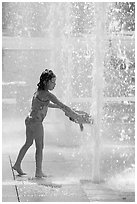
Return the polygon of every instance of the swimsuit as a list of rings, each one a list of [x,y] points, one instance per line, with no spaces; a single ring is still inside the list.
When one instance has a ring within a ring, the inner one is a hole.
[[[26,118],[25,120],[26,128],[26,135],[28,136],[30,135],[34,137],[32,138],[40,137],[38,136],[43,135],[43,127],[42,123],[47,113],[48,108],[49,100],[44,101],[38,98],[40,97],[37,96],[37,92],[36,92],[33,97],[32,102],[31,110],[29,114]]]
[[[36,122],[42,122],[44,119],[47,113],[48,108],[49,100],[44,101],[40,99],[39,98],[36,94],[37,93],[35,93],[32,100],[32,105],[31,110],[29,114],[26,119],[27,121]]]

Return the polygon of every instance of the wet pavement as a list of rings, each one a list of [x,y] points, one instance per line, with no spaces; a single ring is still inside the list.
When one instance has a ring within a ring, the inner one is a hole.
[[[135,202],[135,194],[133,186],[126,190],[122,191],[122,189],[113,189],[103,181],[99,184],[93,183],[87,173],[87,177],[79,164],[78,157],[74,157],[73,160],[70,156],[74,150],[70,148],[66,148],[61,152],[62,148],[58,148],[54,146],[55,147],[49,147],[45,150],[43,166],[43,171],[47,174],[47,178],[38,179],[34,178],[35,170],[34,149],[31,149],[24,159],[22,165],[24,172],[27,172],[27,176],[18,176],[15,171],[12,171],[11,166],[14,162],[16,158],[16,154],[3,153],[3,170],[2,193],[2,201],[5,202]]]
[[[92,182],[93,158],[93,152],[92,143],[87,136],[85,136],[85,131],[80,136],[78,128],[78,134],[72,132],[68,134],[62,125],[57,124],[56,126],[52,124],[46,124],[44,153],[43,160],[43,171],[49,177],[41,179],[37,179],[34,177],[35,173],[35,144],[28,151],[22,163],[22,170],[27,173],[27,176],[19,177],[14,170],[14,173],[11,167],[15,161],[20,147],[24,144],[25,132],[24,122],[21,118],[20,120],[3,120],[2,161],[2,201],[5,202],[135,202],[135,176],[134,159],[135,155],[134,146],[121,146],[109,144],[100,150],[100,173],[101,181],[99,184]]]

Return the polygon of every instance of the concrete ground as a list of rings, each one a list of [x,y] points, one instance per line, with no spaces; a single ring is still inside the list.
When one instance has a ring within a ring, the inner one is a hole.
[[[78,164],[76,160],[70,160],[70,158],[65,159],[65,158],[61,152],[51,148],[49,148],[45,154],[45,159],[43,163],[43,167],[44,171],[48,176],[48,178],[38,179],[34,178],[35,168],[35,164],[34,157],[31,152],[25,158],[22,165],[24,172],[27,172],[27,176],[20,177],[16,173],[12,171],[11,166],[15,160],[15,154],[7,155],[9,154],[3,154],[3,169],[2,192],[2,201],[5,202],[135,202],[135,193],[133,189],[128,192],[126,191],[122,192],[117,189],[112,189],[103,182],[99,184],[95,184],[89,179],[82,177],[82,173],[78,168]]]
[[[14,163],[16,159],[18,151],[24,142],[25,128],[19,120],[13,121],[9,120],[9,122],[5,120],[3,122],[3,137],[2,172],[2,201],[5,202],[135,202],[135,196],[134,175],[133,168],[129,168],[134,162],[132,159],[134,150],[121,148],[121,153],[117,149],[117,154],[114,154],[115,158],[108,156],[112,156],[112,148],[109,148],[109,151],[102,151],[101,170],[103,180],[98,184],[92,182],[92,153],[86,149],[91,149],[91,146],[87,143],[82,150],[79,144],[71,144],[71,135],[68,137],[62,134],[63,130],[58,127],[58,133],[56,128],[46,128],[51,131],[46,133],[46,137],[43,161],[43,167],[44,173],[48,175],[48,178],[38,179],[34,178],[35,170],[35,151],[34,146],[28,151],[22,163],[22,170],[27,173],[27,176],[20,177],[14,172],[13,172],[11,167]],[[127,167],[122,168],[122,174],[119,174],[118,170],[122,167],[117,165],[112,165],[112,159],[115,161],[119,160],[122,165],[123,159],[122,161],[121,155],[128,154],[129,162],[127,159]],[[109,175],[110,179],[108,183],[104,178]],[[84,135],[82,137],[84,142],[85,140]],[[59,139],[57,141],[57,134]],[[77,137],[75,141],[78,141]]]

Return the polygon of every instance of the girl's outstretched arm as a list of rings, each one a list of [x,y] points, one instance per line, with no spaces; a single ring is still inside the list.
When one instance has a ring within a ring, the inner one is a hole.
[[[51,108],[59,108],[60,110],[60,108],[57,104],[51,103],[49,103],[48,107]]]
[[[85,119],[81,117],[81,115],[77,113],[70,108],[64,104],[59,100],[58,99],[55,95],[49,92],[48,93],[48,98],[51,102],[55,104],[66,113],[67,116],[72,118],[72,119],[80,121],[78,122],[81,123],[85,123]]]

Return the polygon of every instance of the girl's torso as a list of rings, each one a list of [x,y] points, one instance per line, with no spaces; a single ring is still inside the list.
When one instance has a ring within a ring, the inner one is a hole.
[[[37,91],[36,93],[35,91],[32,101],[31,110],[27,118],[29,120],[33,122],[42,122],[44,119],[47,113],[49,101],[48,97],[47,99],[45,94],[44,96],[41,92]]]

